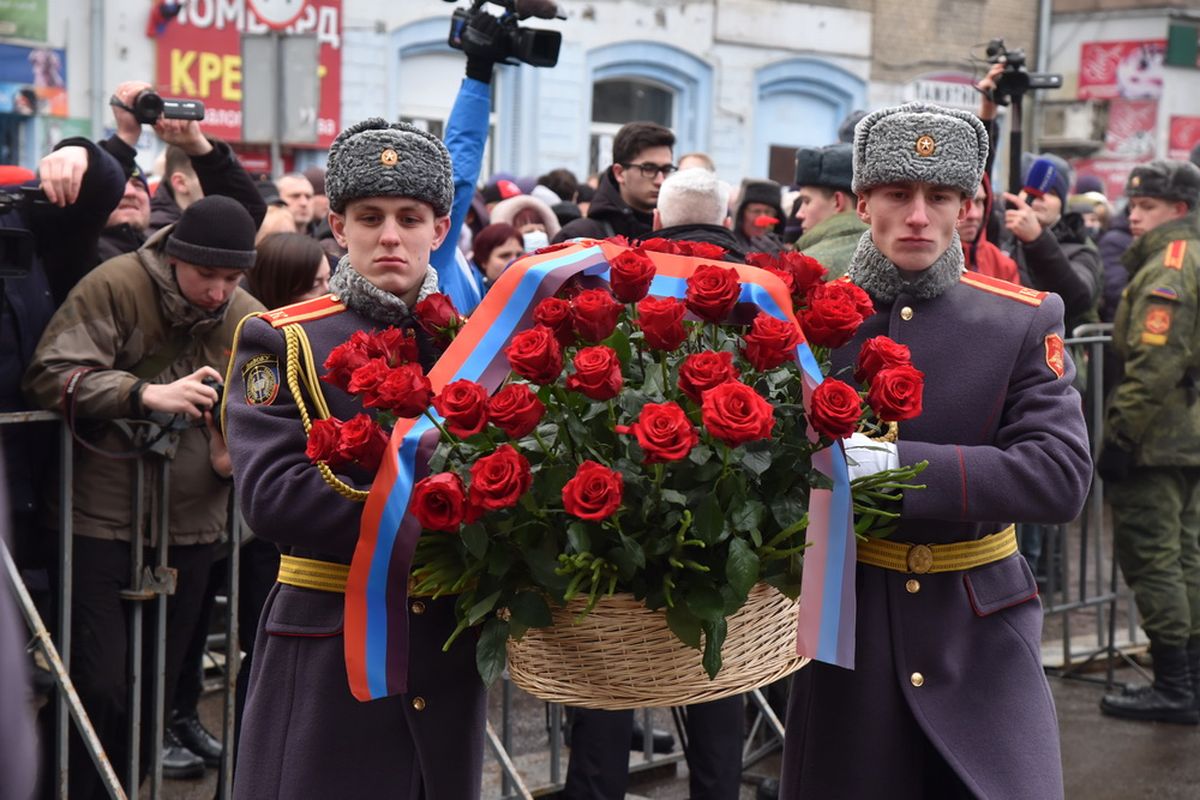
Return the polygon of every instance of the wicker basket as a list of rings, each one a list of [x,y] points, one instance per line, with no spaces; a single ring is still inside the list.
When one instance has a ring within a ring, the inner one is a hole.
[[[530,629],[520,641],[508,641],[508,661],[511,678],[519,687],[542,700],[589,708],[611,710],[684,705],[710,701],[742,693],[776,680],[801,668],[809,659],[796,655],[798,601],[793,601],[764,583],[754,586],[744,607],[729,619],[727,638],[722,649],[723,665],[716,678],[710,681],[701,664],[701,653],[682,644],[668,628],[663,613],[649,610],[627,593],[603,599],[582,621],[574,622],[584,604],[576,603],[553,611],[554,623],[551,627]]]

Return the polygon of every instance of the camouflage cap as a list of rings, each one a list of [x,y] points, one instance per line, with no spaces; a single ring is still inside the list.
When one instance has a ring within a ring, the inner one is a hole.
[[[1125,193],[1127,197],[1149,197],[1172,201],[1181,201],[1186,203],[1189,208],[1195,208],[1200,197],[1200,168],[1190,162],[1169,160],[1157,160],[1135,167],[1132,171],[1126,184]]]
[[[795,164],[795,185],[800,186],[822,187],[850,192],[853,179],[853,147],[848,143],[839,143],[824,147],[814,148],[800,148],[796,151]]]
[[[981,179],[987,158],[989,145],[986,129],[976,116],[968,112],[922,103],[909,103],[900,106],[879,110],[864,117],[855,128],[852,189],[857,195],[875,186],[891,183],[917,182],[954,187],[969,195],[973,194]]]
[[[453,201],[454,190],[450,155],[442,142],[431,134],[407,123],[389,123],[381,118],[369,118],[347,128],[338,135],[330,149],[325,180],[325,190],[332,211],[341,214],[351,200],[369,197],[393,196],[413,198],[428,203],[439,217],[448,214]]]

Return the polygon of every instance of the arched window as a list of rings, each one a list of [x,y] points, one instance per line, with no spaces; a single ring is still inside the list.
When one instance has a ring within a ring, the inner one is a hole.
[[[618,78],[598,81],[593,84],[589,164],[590,172],[600,172],[611,164],[612,139],[623,124],[634,121],[647,121],[673,128],[675,95],[671,90],[646,80]]]

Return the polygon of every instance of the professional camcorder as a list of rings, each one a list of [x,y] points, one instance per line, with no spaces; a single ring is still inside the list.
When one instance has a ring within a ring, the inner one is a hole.
[[[543,29],[522,28],[518,22],[529,17],[536,17],[544,19],[565,18],[552,0],[472,0],[470,9],[456,9],[452,16],[448,43],[453,48],[463,50],[463,36],[480,35],[479,29],[467,30],[476,15],[489,13],[482,8],[490,1],[504,8],[507,12],[498,18],[499,25],[490,27],[490,40],[476,43],[499,53],[504,59],[513,59],[538,67],[553,67],[557,63],[562,39],[561,32]]]
[[[26,227],[10,227],[0,221],[0,278],[22,277],[28,274],[32,266],[35,252],[35,240],[31,231]],[[0,192],[0,219],[13,211],[21,212],[27,210],[35,204],[44,204],[48,202],[43,192],[37,187],[21,186]],[[23,221],[28,219],[27,214],[22,213],[20,217]]]
[[[992,93],[992,101],[1000,106],[1006,106],[1015,98],[1018,102],[1027,91],[1060,88],[1064,79],[1058,74],[1028,72],[1025,67],[1026,57],[1023,49],[1007,49],[1002,38],[995,38],[990,41],[986,50],[989,63],[1005,63],[1005,69],[996,81],[997,87]]]
[[[183,98],[164,98],[152,90],[146,89],[136,95],[131,105],[126,105],[115,96],[110,98],[109,104],[130,112],[139,123],[153,125],[161,117],[168,119],[203,120],[205,115],[205,107],[201,101]]]

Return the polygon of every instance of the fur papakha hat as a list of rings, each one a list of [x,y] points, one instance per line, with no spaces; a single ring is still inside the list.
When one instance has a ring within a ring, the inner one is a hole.
[[[1183,201],[1193,210],[1200,199],[1200,168],[1188,161],[1166,160],[1156,160],[1133,168],[1127,182],[1125,192],[1126,197],[1148,197],[1171,201]]]
[[[404,122],[390,123],[378,117],[364,120],[343,130],[335,139],[330,149],[325,179],[325,190],[332,211],[343,214],[348,202],[359,198],[390,196],[407,197],[423,201],[432,206],[437,216],[449,214],[453,199],[453,181],[450,155],[442,142],[430,133]]]
[[[820,187],[847,192],[851,191],[853,172],[852,166],[853,148],[849,143],[838,143],[823,147],[805,147],[797,149],[795,159],[795,185],[800,186]]]
[[[972,113],[923,103],[909,103],[873,112],[859,122],[855,130],[853,161],[853,190],[857,195],[877,185],[902,182],[918,182],[954,187],[971,196],[981,180],[989,149],[987,132],[982,122]]]

